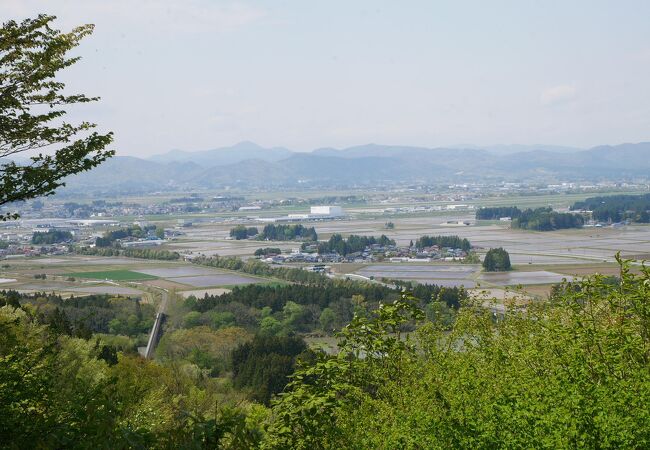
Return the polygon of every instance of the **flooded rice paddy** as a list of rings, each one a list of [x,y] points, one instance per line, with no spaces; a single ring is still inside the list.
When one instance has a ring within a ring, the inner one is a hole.
[[[225,286],[232,285],[241,285],[259,283],[260,279],[233,274],[213,274],[215,275],[191,276],[187,277],[167,278],[170,282],[171,281],[195,287]]]
[[[436,284],[448,287],[457,287],[462,285],[469,288],[475,286],[475,282],[472,278],[481,268],[475,265],[420,265],[409,263],[393,263],[391,264],[384,264],[372,265],[359,269],[356,274],[368,277],[373,277],[377,279],[386,278],[398,279],[406,281],[413,281],[425,284]]]
[[[568,281],[572,281],[573,277],[570,276],[547,271],[533,271],[529,272],[511,272],[485,273],[480,275],[479,279],[493,284],[506,286],[511,285],[553,284],[562,282],[565,278]]]
[[[197,276],[214,274],[214,270],[206,268],[191,266],[177,266],[173,267],[149,268],[141,268],[133,269],[138,272],[157,277],[162,278],[184,277],[189,276]]]

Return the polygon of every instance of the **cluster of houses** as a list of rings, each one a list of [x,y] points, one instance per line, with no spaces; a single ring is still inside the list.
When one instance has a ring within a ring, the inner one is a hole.
[[[391,262],[421,262],[444,261],[454,261],[463,259],[467,256],[467,252],[459,248],[439,247],[441,246],[436,245],[435,245],[418,249],[415,247],[410,247],[400,248],[399,251],[393,254],[387,254],[386,259]]]
[[[467,252],[459,248],[440,247],[436,245],[419,249],[414,246],[402,247],[389,245],[385,246],[377,244],[368,246],[362,251],[341,255],[335,252],[331,253],[317,253],[317,244],[307,245],[303,251],[294,250],[292,253],[284,254],[268,255],[260,260],[273,264],[294,263],[307,263],[311,264],[322,263],[366,263],[387,261],[392,262],[421,262],[444,261],[455,261],[463,259],[467,256]]]
[[[69,252],[69,246],[65,244],[32,245],[24,244],[10,244],[5,248],[0,248],[0,259],[4,258],[8,259],[20,257],[34,257],[48,255],[63,255]]]

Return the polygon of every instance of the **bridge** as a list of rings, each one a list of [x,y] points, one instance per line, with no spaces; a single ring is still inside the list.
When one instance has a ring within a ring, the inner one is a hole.
[[[168,304],[168,291],[162,288],[161,295],[161,300],[157,314],[149,336],[148,342],[143,356],[147,359],[151,359],[152,358],[156,347],[162,335],[162,327],[167,317],[166,311]]]

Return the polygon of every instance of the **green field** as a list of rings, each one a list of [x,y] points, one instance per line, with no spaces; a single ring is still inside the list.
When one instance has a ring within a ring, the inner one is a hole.
[[[157,279],[158,277],[146,274],[128,270],[111,270],[107,271],[87,272],[76,272],[67,274],[65,276],[78,278],[105,279],[120,281],[149,280]]]

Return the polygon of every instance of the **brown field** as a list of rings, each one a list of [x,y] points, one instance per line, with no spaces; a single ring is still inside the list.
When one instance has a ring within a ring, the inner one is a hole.
[[[523,289],[527,294],[541,299],[547,299],[551,291],[552,285],[537,285],[533,286],[527,286]]]

